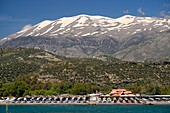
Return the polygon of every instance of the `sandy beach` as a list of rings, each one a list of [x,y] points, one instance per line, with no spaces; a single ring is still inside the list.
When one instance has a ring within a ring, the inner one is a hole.
[[[93,104],[85,103],[8,103],[8,105],[141,105],[143,104],[131,103],[97,103]],[[0,105],[6,105],[6,102],[1,102]]]

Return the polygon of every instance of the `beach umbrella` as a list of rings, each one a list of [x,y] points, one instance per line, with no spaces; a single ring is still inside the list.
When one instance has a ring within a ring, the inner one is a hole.
[[[24,99],[23,97],[19,97],[18,100],[20,101]]]
[[[149,98],[150,102],[151,101],[155,100],[153,98]]]
[[[126,97],[123,99],[127,101],[128,100]]]
[[[162,100],[166,100],[167,99],[163,97]]]
[[[27,101],[27,99],[28,98],[24,97],[24,101]]]
[[[29,95],[27,95],[24,97],[30,99],[32,97]]]
[[[45,97],[41,100],[45,101],[46,99],[46,97]]]
[[[99,98],[97,99],[100,101],[103,99]]]
[[[104,100],[106,100],[105,96],[103,99]]]
[[[113,99],[115,102],[117,100],[115,96]]]
[[[131,97],[130,100],[134,101],[134,98]]]
[[[110,96],[108,99],[107,97],[107,100],[111,100]]]

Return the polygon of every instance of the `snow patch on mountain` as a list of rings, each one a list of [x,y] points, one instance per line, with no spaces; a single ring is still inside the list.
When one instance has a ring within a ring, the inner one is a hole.
[[[40,23],[33,26],[26,27],[20,31],[9,36],[3,39],[3,41],[8,40],[19,37],[30,36],[42,36],[57,37],[62,35],[62,37],[67,36],[71,36],[75,37],[76,36],[81,37],[92,35],[97,37],[101,35],[104,36],[120,37],[117,39],[121,40],[124,39],[129,36],[137,33],[149,31],[153,30],[157,32],[164,31],[170,29],[170,19],[168,18],[164,18],[144,17],[140,17],[129,15],[125,15],[121,17],[115,19],[107,17],[101,16],[92,16],[86,15],[82,14],[84,15],[79,15],[71,17],[64,17],[56,20],[50,21],[52,20],[46,20]]]
[[[43,28],[53,22],[54,21],[46,20],[42,22],[36,25],[35,24],[36,28],[35,27],[34,31],[37,31]]]
[[[135,17],[136,16],[126,15],[121,17],[117,19],[115,19],[115,20],[123,24],[128,24],[133,22],[135,18]]]

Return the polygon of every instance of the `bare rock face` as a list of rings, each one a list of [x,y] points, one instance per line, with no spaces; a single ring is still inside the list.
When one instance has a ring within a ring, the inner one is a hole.
[[[169,59],[170,57],[170,30],[162,33],[153,34],[149,34],[144,36],[145,38],[140,43],[136,44],[132,45],[134,46],[128,46],[130,47],[121,50],[114,54],[114,56],[120,59],[128,60],[133,61],[151,60],[152,60]],[[133,38],[130,42],[133,42],[134,39]],[[123,45],[126,45],[128,42],[127,42]],[[138,38],[139,40],[141,39],[139,38]]]
[[[49,21],[51,20],[46,20],[33,26],[30,26],[1,40],[0,45],[2,47],[24,47],[31,48],[38,47],[62,55],[72,57],[90,56],[107,54],[108,55],[112,55],[118,58],[126,60],[150,60],[155,59],[153,60],[164,58],[170,58],[170,55],[168,51],[170,51],[169,45],[170,41],[169,36],[170,22],[170,18],[161,18],[143,17],[139,17],[128,15],[126,15],[116,19],[100,16],[79,15],[77,16],[60,18],[60,19]]]

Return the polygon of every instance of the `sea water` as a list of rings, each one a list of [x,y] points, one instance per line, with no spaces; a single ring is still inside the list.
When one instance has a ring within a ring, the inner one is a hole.
[[[8,113],[170,113],[170,105],[9,105],[8,108]],[[6,106],[0,106],[0,113],[6,113]]]

